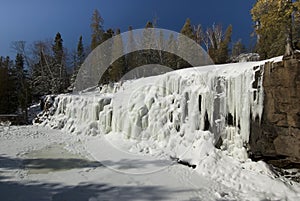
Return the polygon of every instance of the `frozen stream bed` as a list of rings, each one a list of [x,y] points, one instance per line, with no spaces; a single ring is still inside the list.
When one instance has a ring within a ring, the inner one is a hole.
[[[24,158],[23,163],[24,168],[26,169],[28,174],[45,174],[56,171],[64,171],[77,168],[94,167],[101,166],[101,162],[94,162],[87,159],[78,154],[75,154],[70,152],[64,148],[65,144],[52,144],[41,149],[32,151],[23,155],[22,158]]]
[[[149,157],[145,160],[142,156],[139,160],[132,161],[132,167],[128,166],[130,158],[124,158],[110,166],[115,161],[105,162],[110,168],[103,167],[100,162],[94,161],[84,146],[84,141],[92,146],[94,140],[82,139],[78,136],[71,136],[60,131],[36,127],[12,127],[1,132],[0,151],[1,149],[0,168],[1,173],[0,180],[0,194],[1,200],[115,200],[198,200],[199,196],[204,197],[208,196],[214,199],[218,197],[217,190],[212,186],[206,184],[200,189],[189,182],[189,178],[195,177],[194,173],[190,169],[180,165],[166,166],[160,161]],[[135,169],[153,169],[155,166],[165,166],[155,173],[148,173],[135,175],[128,173],[122,173],[122,170]],[[105,159],[105,153],[102,157],[99,153],[95,156]],[[107,145],[105,150],[109,151],[109,145]],[[219,189],[221,194],[223,189]]]
[[[34,126],[25,127],[13,127],[0,129],[0,199],[4,201],[9,200],[15,201],[20,200],[64,200],[68,201],[85,200],[93,201],[100,200],[193,200],[297,200],[300,195],[299,184],[273,177],[264,167],[262,163],[247,162],[242,164],[217,154],[211,157],[219,157],[219,163],[205,169],[198,167],[194,169],[162,156],[138,155],[125,152],[121,149],[117,149],[103,136],[74,135],[57,130]],[[206,165],[211,165],[207,158]],[[224,165],[224,161],[230,164]],[[114,141],[112,136],[110,141]]]

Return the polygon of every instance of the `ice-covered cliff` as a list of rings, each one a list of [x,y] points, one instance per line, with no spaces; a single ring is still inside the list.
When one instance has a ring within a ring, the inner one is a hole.
[[[212,143],[230,154],[244,161],[247,157],[247,144],[249,140],[251,119],[261,119],[263,107],[263,91],[262,84],[263,62],[250,62],[242,63],[192,68],[174,71],[161,75],[118,83],[113,86],[106,86],[77,94],[64,94],[57,97],[54,103],[54,113],[42,123],[55,128],[59,128],[71,133],[93,135],[117,135],[121,138],[132,140],[141,145],[141,152],[149,152],[154,153],[157,148],[170,151],[170,155],[179,156],[188,149],[192,147],[196,150],[200,148],[197,143],[199,138],[208,135]]]

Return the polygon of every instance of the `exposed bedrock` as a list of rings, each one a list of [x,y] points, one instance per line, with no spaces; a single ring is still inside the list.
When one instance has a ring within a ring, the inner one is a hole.
[[[293,58],[287,58],[282,61],[277,63],[267,62],[264,68],[263,84],[264,92],[264,108],[261,122],[257,119],[251,123],[250,145],[253,158],[259,159],[263,159],[274,165],[281,167],[300,167],[300,60],[300,53],[296,54]]]

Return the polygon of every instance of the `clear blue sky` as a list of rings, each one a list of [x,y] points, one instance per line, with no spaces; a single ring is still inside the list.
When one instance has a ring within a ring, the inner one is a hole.
[[[5,56],[7,55],[14,56],[10,48],[10,42],[18,40],[24,40],[29,44],[34,41],[50,38],[54,38],[56,33],[60,32],[64,40],[64,45],[70,49],[75,49],[79,36],[83,34],[84,43],[89,45],[91,32],[89,27],[91,20],[91,16],[94,9],[98,9],[105,21],[104,28],[121,28],[121,31],[127,31],[128,26],[132,25],[135,28],[141,28],[145,26],[146,21],[151,20],[157,15],[158,21],[158,27],[176,31],[180,30],[188,16],[194,24],[201,24],[204,26],[208,26],[214,23],[221,23],[225,27],[231,23],[233,26],[233,40],[242,39],[244,43],[250,44],[250,35],[253,30],[251,21],[250,10],[256,0],[189,0],[185,1],[181,0],[1,0],[0,5],[0,55]]]

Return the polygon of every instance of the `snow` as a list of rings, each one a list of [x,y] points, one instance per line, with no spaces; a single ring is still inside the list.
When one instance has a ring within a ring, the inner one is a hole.
[[[246,145],[249,140],[250,118],[261,118],[263,107],[263,91],[261,78],[255,81],[255,74],[263,72],[263,64],[267,61],[262,61],[185,69],[167,73],[163,75],[127,81],[99,88],[92,88],[77,94],[63,94],[56,97],[51,110],[52,115],[43,117],[44,121],[40,124],[24,127],[7,127],[0,129],[0,173],[0,197],[18,201],[18,193],[29,200],[103,200],[251,200],[255,201],[266,200],[297,200],[300,196],[300,184],[277,176],[264,162],[253,162],[248,158]],[[53,162],[69,164],[66,170],[52,165]],[[224,144],[218,150],[214,147],[221,137]],[[278,57],[268,61],[279,61],[283,58]],[[211,128],[206,129],[208,121]]]
[[[179,164],[169,159],[159,159],[148,154],[129,154],[115,148],[105,136],[71,135],[60,130],[49,129],[37,126],[10,127],[0,132],[0,169],[1,173],[0,180],[0,194],[1,200],[91,200],[99,201],[108,200],[244,200],[298,200],[300,185],[284,179],[276,179],[265,163],[247,161],[242,163],[213,148],[209,132],[203,138],[201,145],[215,150],[208,155],[204,154],[201,162],[193,169]],[[112,134],[111,140],[118,141],[124,148],[134,142],[117,140],[117,134]],[[64,169],[55,164],[70,164]],[[49,172],[49,165],[53,170]],[[77,154],[77,160],[73,160]]]
[[[59,128],[71,133],[93,135],[113,133],[119,133],[119,137],[136,141],[145,149],[152,153],[162,149],[169,155],[180,158],[183,153],[194,143],[197,136],[202,134],[206,124],[210,124],[209,132],[214,133],[213,143],[216,144],[221,137],[223,142],[222,149],[226,150],[229,154],[243,161],[247,160],[247,152],[244,146],[249,141],[250,124],[249,117],[261,119],[263,100],[262,78],[258,80],[257,88],[251,88],[255,78],[255,73],[263,71],[263,63],[259,62],[247,63],[233,64],[193,68],[170,72],[163,75],[127,81],[122,84],[118,83],[114,86],[103,87],[100,93],[95,90],[89,90],[81,94],[65,95],[60,95],[56,98],[54,103],[56,110],[55,114],[43,123],[53,128]],[[232,117],[232,125],[228,125],[225,120]]]

